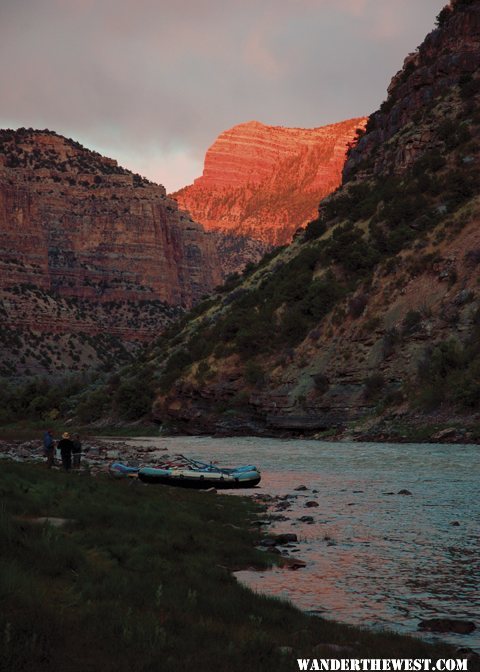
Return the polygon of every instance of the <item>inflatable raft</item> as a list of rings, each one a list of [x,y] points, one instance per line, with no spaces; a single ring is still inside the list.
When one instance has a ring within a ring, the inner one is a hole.
[[[217,489],[240,488],[247,488],[256,486],[261,481],[261,476],[258,470],[254,470],[242,468],[217,471],[206,471],[184,468],[180,469],[176,468],[165,469],[144,467],[138,471],[138,478],[145,483],[151,483],[171,485],[190,488],[205,489],[213,487]]]
[[[113,463],[110,468],[115,472],[127,476],[136,476],[145,483],[171,485],[189,488],[206,489],[213,487],[217,489],[250,488],[258,485],[261,479],[261,473],[255,465],[246,465],[229,468],[220,467],[212,463],[208,464],[187,458],[181,454],[157,467],[133,467],[119,463]]]

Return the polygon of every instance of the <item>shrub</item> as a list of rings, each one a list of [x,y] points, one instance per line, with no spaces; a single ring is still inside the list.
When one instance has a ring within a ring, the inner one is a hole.
[[[114,402],[116,410],[121,417],[126,420],[136,420],[141,418],[150,413],[153,400],[153,392],[148,382],[140,377],[125,381],[119,386],[114,396]]]
[[[315,390],[321,395],[325,394],[328,390],[330,386],[330,382],[328,378],[325,374],[321,373],[317,373],[312,376],[314,383]]]
[[[322,217],[320,217],[308,223],[305,230],[304,236],[304,240],[307,241],[321,237],[325,233],[327,229],[326,225]]]
[[[349,313],[355,320],[362,315],[368,303],[368,296],[362,293],[352,298],[349,303]]]
[[[383,375],[379,373],[374,373],[365,380],[364,387],[364,393],[365,399],[370,400],[368,401],[378,398],[385,385],[385,381]]]
[[[462,345],[453,339],[439,343],[432,347],[427,348],[418,366],[419,396],[420,403],[428,408],[434,408],[445,400],[462,408],[473,408],[478,407],[480,400],[480,357],[478,335],[476,328],[468,344]]]
[[[419,363],[418,368],[418,376],[421,381],[436,384],[441,384],[447,377],[452,370],[456,370],[462,367],[463,362],[462,349],[458,342],[452,339],[438,344],[431,348],[427,348],[422,359]]]
[[[86,398],[78,403],[76,410],[76,414],[81,423],[89,424],[89,423],[94,422],[102,417],[109,403],[110,399],[106,391],[101,389],[93,392]]]
[[[450,18],[452,14],[452,10],[450,6],[445,6],[440,12],[437,16],[436,19],[436,26],[440,28],[442,28],[447,23]]]
[[[399,343],[401,338],[398,329],[395,327],[390,328],[392,329],[387,330],[383,338],[382,345],[382,354],[385,359],[391,356],[393,353],[397,344]]]
[[[261,387],[265,384],[266,378],[265,373],[262,367],[257,363],[253,361],[249,361],[245,366],[244,377],[247,383],[256,387]]]
[[[403,322],[402,329],[404,335],[410,335],[418,331],[420,327],[422,320],[422,314],[418,311],[410,310],[406,315]]]

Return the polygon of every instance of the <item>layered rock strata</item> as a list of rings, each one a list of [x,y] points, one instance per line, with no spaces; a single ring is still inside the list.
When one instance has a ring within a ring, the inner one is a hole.
[[[238,125],[220,135],[206,153],[203,175],[190,185],[172,195],[174,199],[208,230],[220,231],[261,241],[266,247],[288,244],[296,230],[316,216],[319,201],[338,187],[348,145],[355,140],[357,129],[363,129],[367,119],[357,118],[327,126],[310,129],[270,126],[254,121]]]
[[[173,307],[189,308],[221,281],[217,253],[212,238],[167,196],[164,188],[118,166],[117,162],[85,149],[77,143],[49,131],[20,130],[0,132],[0,282],[5,320],[9,328],[59,333],[72,330],[92,335],[107,332],[122,341],[145,340],[157,334],[171,318]],[[63,300],[76,302],[75,314],[67,320]],[[39,290],[38,302],[36,306],[30,290]],[[139,315],[150,316],[138,322]]]
[[[0,135],[0,267],[3,287],[26,282],[68,296],[97,301],[154,299],[188,307],[219,283],[216,254],[211,240],[200,226],[179,210],[175,202],[166,196],[165,189],[119,167],[116,162],[84,149],[80,145],[50,132],[19,131],[15,132],[3,131]]]

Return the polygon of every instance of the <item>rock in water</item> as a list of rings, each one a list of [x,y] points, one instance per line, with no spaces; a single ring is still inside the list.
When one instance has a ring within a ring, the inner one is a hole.
[[[475,630],[476,626],[474,622],[457,619],[441,618],[434,618],[432,619],[426,619],[419,622],[418,629],[424,631],[445,633],[447,632],[451,632],[459,634],[469,634]]]

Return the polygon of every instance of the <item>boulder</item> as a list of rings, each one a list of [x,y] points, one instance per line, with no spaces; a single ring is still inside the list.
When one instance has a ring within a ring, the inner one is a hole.
[[[440,431],[436,433],[431,436],[431,440],[436,441],[442,441],[456,437],[457,433],[457,429],[452,427],[451,428],[447,428]]]
[[[282,559],[282,566],[292,570],[297,570],[301,568],[307,567],[307,563],[302,560],[296,558],[284,557]]]
[[[262,546],[268,546],[268,547],[280,545],[285,545],[294,542],[298,541],[297,535],[292,533],[285,533],[281,534],[275,535],[270,535],[264,538],[260,542]]]
[[[443,633],[450,632],[458,634],[469,634],[475,630],[476,626],[474,622],[465,620],[445,618],[433,618],[431,619],[425,619],[419,622],[418,629],[422,631],[436,632]]]
[[[298,538],[296,534],[290,533],[284,533],[276,536],[277,542],[278,545],[282,545],[298,541]]]

